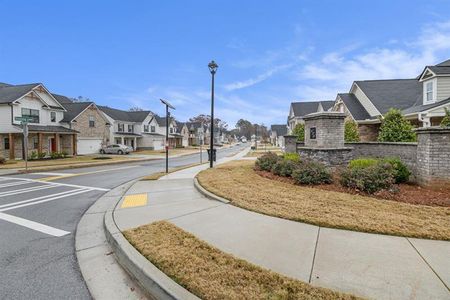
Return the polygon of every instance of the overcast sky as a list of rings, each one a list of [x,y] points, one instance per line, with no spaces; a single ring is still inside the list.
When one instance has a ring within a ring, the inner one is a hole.
[[[0,81],[15,84],[41,82],[53,92],[72,97],[85,96],[99,104],[124,109],[137,106],[159,113],[164,112],[158,98],[166,98],[176,106],[175,118],[182,121],[201,113],[210,113],[210,74],[206,65],[213,58],[219,65],[216,77],[216,115],[233,126],[240,117],[268,125],[286,122],[290,101],[334,100],[338,92],[347,92],[353,80],[397,78],[411,78],[417,76],[425,65],[431,65],[450,58],[450,1],[441,0],[413,1],[311,1],[243,1],[40,1],[0,0]]]

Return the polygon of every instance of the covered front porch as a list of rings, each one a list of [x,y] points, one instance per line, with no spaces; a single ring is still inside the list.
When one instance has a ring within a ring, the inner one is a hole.
[[[117,132],[114,138],[114,143],[116,144],[120,144],[125,145],[130,147],[134,150],[136,150],[138,145],[137,140],[142,137],[141,135],[133,133],[123,133],[117,134]]]
[[[25,151],[27,151],[27,158],[41,158],[49,156],[53,153],[59,153],[63,152],[68,156],[76,155],[77,151],[77,131],[72,130],[64,127],[56,126],[45,126],[29,125],[28,144],[27,149],[25,149],[24,137],[22,132],[6,133],[0,134],[1,143],[0,150],[1,156],[7,159],[23,159],[25,156]]]
[[[183,137],[181,134],[169,134],[169,147],[172,148],[177,148],[182,147],[182,143]]]

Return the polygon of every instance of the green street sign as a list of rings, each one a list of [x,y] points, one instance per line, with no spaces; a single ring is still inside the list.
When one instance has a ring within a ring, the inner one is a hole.
[[[27,117],[22,116],[21,117],[17,117],[13,118],[16,120],[14,121],[19,121],[23,123],[28,123],[33,120],[33,117],[31,117],[25,116]]]

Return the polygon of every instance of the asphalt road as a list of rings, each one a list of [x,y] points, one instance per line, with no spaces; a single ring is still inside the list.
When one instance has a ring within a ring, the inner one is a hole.
[[[0,177],[0,299],[90,299],[90,295],[80,272],[75,253],[74,239],[76,227],[84,212],[106,191],[133,179],[164,170],[164,159],[146,162],[62,170],[52,172]],[[199,162],[199,153],[187,156],[170,159],[169,167],[177,167]],[[217,159],[243,150],[246,144],[225,149],[218,149]],[[46,182],[34,181],[45,178]],[[207,159],[204,153],[203,160]]]

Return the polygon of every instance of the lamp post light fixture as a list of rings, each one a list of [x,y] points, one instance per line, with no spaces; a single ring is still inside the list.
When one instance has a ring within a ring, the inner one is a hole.
[[[214,167],[213,166],[213,164],[214,152],[213,154],[214,149],[213,144],[214,146],[214,82],[215,74],[217,70],[218,66],[213,59],[208,65],[208,67],[210,71],[212,76],[211,89],[211,114],[210,135],[210,156],[209,154],[210,162],[210,168]]]
[[[161,99],[159,100],[165,105],[166,109],[166,130],[165,147],[166,155],[165,168],[165,172],[168,173],[168,160],[169,142],[169,119],[170,117],[169,108],[175,110],[175,107],[171,105],[168,101]]]

